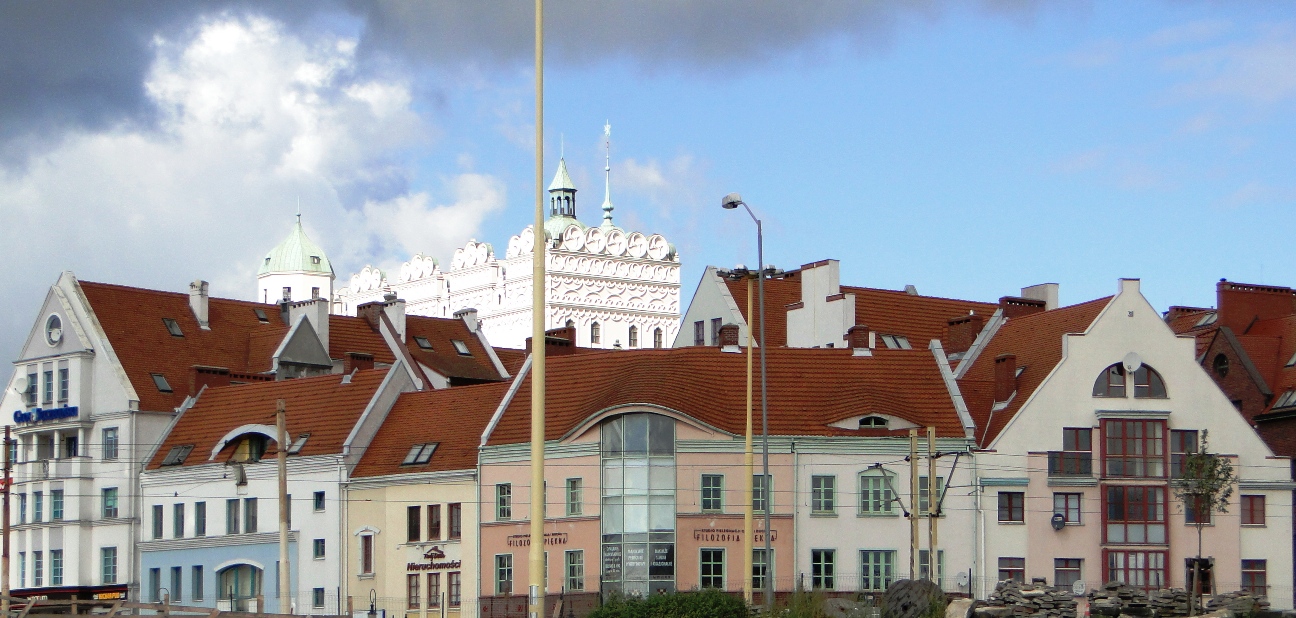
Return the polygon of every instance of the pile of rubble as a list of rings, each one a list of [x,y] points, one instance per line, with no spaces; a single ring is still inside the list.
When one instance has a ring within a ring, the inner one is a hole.
[[[1242,591],[1214,595],[1206,603],[1206,611],[1213,612],[1223,609],[1231,610],[1235,614],[1248,614],[1269,610],[1269,603],[1266,597],[1254,595]]]
[[[1154,616],[1158,618],[1176,618],[1189,616],[1189,593],[1181,588],[1164,589],[1147,592],[1141,589],[1110,581],[1100,589],[1092,591],[1088,595],[1090,602],[1090,614],[1094,616]],[[1222,609],[1229,609],[1235,614],[1250,614],[1257,611],[1267,611],[1270,605],[1264,596],[1259,597],[1243,592],[1231,592],[1207,597],[1205,612],[1215,612]]]
[[[977,607],[974,611],[976,618],[1075,618],[1077,614],[1075,601],[1070,591],[1065,589],[1050,587],[1038,580],[1026,585],[1021,584],[1013,580],[1000,581],[984,606]]]

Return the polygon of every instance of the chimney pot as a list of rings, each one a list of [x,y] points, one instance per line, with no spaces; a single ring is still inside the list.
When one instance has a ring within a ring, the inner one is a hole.
[[[995,386],[995,402],[1005,402],[1009,400],[1017,389],[1016,378],[1017,371],[1016,358],[1014,354],[1002,354],[995,358],[994,372]]]

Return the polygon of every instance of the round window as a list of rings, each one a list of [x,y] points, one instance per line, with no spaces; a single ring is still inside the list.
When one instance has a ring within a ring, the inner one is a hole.
[[[1220,377],[1222,378],[1227,376],[1229,369],[1229,360],[1227,356],[1221,353],[1215,356],[1212,364],[1214,372]]]
[[[61,341],[63,334],[61,320],[57,314],[51,314],[47,320],[45,332],[46,334],[47,343],[52,346],[56,345]]]

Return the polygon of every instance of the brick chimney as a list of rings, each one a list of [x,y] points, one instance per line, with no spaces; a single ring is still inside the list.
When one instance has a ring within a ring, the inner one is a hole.
[[[1042,312],[1046,310],[1046,300],[1018,297],[1004,296],[999,299],[999,304],[1003,312],[1004,317],[1011,319]]]
[[[1217,304],[1219,316],[1217,322],[1218,326],[1227,326],[1237,334],[1245,334],[1255,321],[1284,317],[1296,313],[1296,291],[1289,287],[1256,285],[1231,282],[1222,279],[1217,285]]]
[[[1177,306],[1170,306],[1165,315],[1166,321],[1172,321],[1186,315],[1203,312],[1210,311],[1213,309],[1199,307]]]
[[[357,369],[364,370],[373,369],[375,365],[374,357],[372,354],[356,352],[346,352],[343,364],[343,373],[348,374]]]
[[[209,319],[209,287],[208,282],[201,280],[196,280],[190,284],[189,300],[189,304],[197,322],[202,330],[210,330]]]
[[[576,328],[573,326],[550,329],[546,331],[546,355],[568,355],[576,352]],[[528,337],[525,341],[524,349],[527,353],[531,353],[533,337]]]
[[[194,397],[204,386],[211,387],[227,386],[231,384],[231,371],[227,368],[195,365],[190,368],[189,387],[189,395]]]
[[[875,340],[874,334],[872,333],[867,325],[858,324],[848,329],[845,337],[849,346],[853,351],[853,356],[871,356]]]
[[[995,402],[1005,402],[1009,400],[1017,389],[1016,380],[1016,357],[1012,354],[1002,354],[995,358],[994,372]]]
[[[970,311],[970,314],[949,319],[943,344],[947,354],[963,353],[969,349],[985,325],[985,317]]]
[[[738,324],[726,323],[719,329],[718,344],[723,352],[740,352],[740,333]]]

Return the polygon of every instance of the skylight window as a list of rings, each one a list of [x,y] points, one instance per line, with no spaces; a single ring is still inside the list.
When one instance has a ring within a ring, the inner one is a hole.
[[[1288,367],[1296,366],[1296,354],[1294,354],[1287,362],[1285,366]]]
[[[1283,393],[1275,403],[1273,407],[1276,409],[1296,405],[1296,390],[1288,390]]]
[[[180,445],[172,447],[161,463],[162,466],[167,466],[182,465],[194,447],[193,443],[186,445]]]
[[[166,328],[171,335],[175,337],[185,337],[177,321],[171,318],[161,318]]]
[[[884,334],[880,336],[887,348],[894,349],[912,349],[912,348],[906,336],[900,335],[894,335]]]
[[[432,350],[432,345],[426,337],[416,336],[414,338],[417,345],[421,348],[427,350]]]
[[[1194,328],[1199,327],[1206,326],[1216,323],[1218,316],[1218,312],[1212,311],[1200,318],[1194,326]]]
[[[309,433],[305,433],[298,436],[289,446],[287,450],[287,454],[297,454],[300,452],[307,440],[312,435]]]
[[[169,393],[173,392],[173,390],[169,383],[163,374],[159,373],[153,373],[151,376],[156,386],[160,392]]]
[[[1020,366],[1016,368],[1015,373],[1015,377],[1019,377],[1023,373],[1026,368],[1025,366]]]
[[[460,340],[451,340],[455,348],[460,355],[468,356],[472,355],[466,344]]]
[[[417,444],[413,445],[401,465],[418,465],[428,463],[439,443],[425,443],[423,444]]]
[[[264,309],[258,308],[254,308],[254,313],[258,320],[263,323],[268,323],[269,321],[268,316]]]

